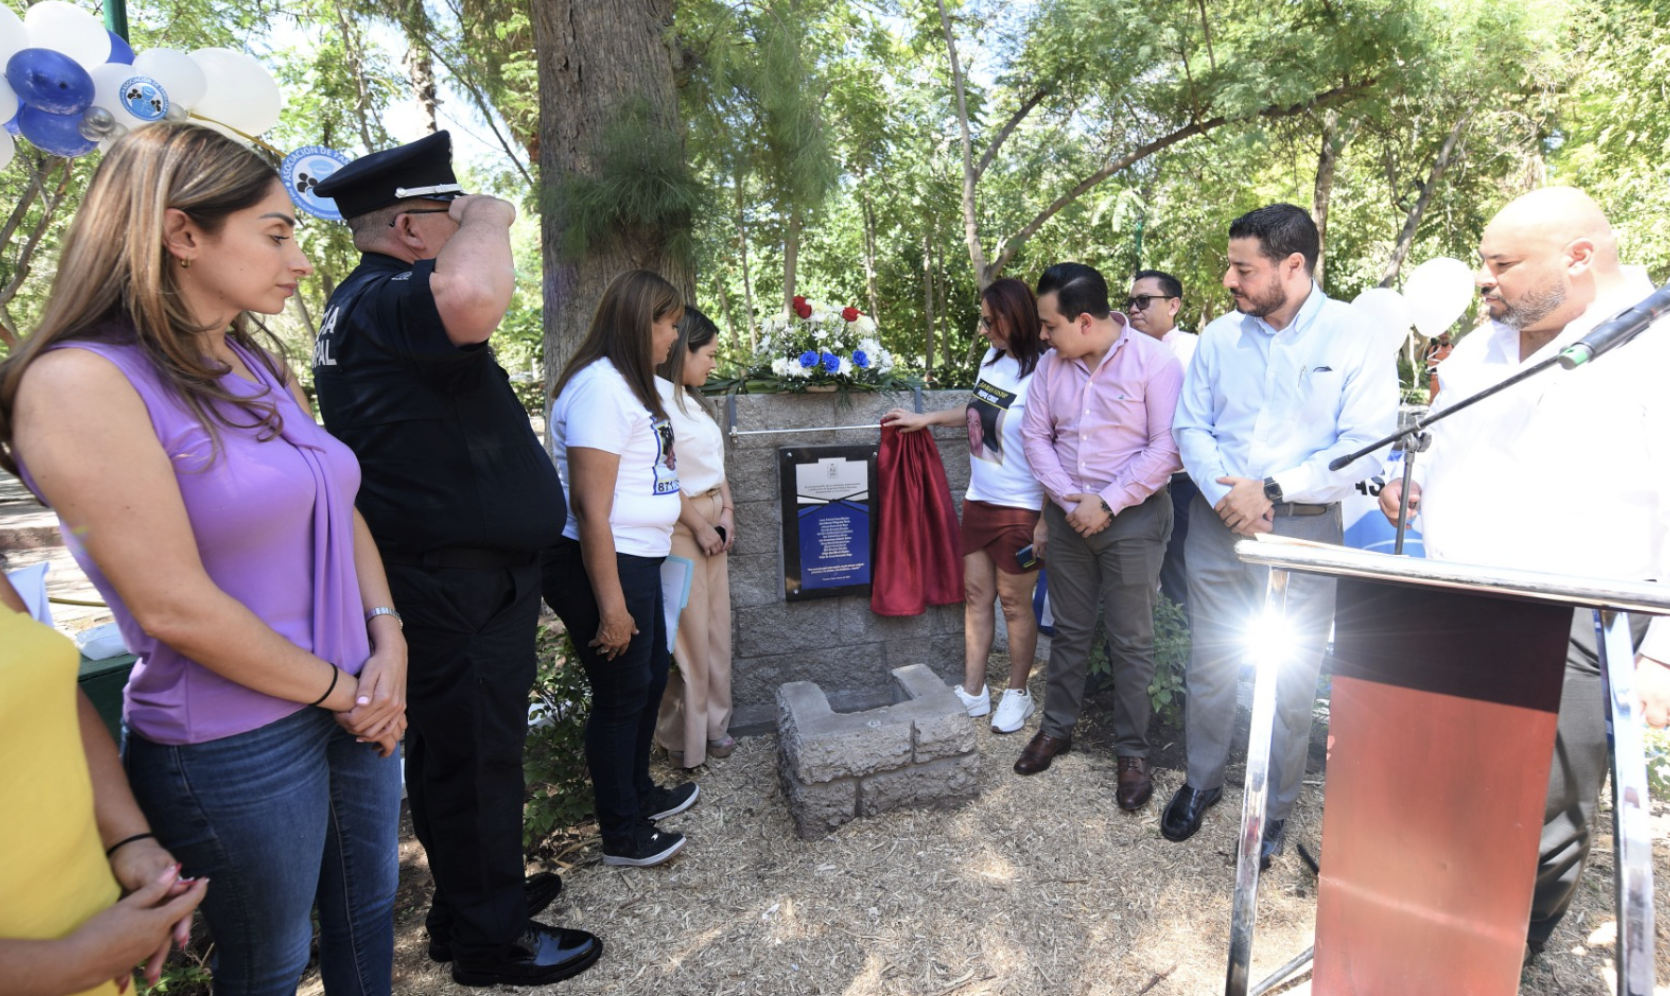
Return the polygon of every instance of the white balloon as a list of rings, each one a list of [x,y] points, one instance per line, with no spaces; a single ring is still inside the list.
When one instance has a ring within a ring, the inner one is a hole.
[[[1476,292],[1472,269],[1465,263],[1454,258],[1438,257],[1425,262],[1411,271],[1405,281],[1403,293],[1409,305],[1414,324],[1424,337],[1433,338],[1446,331],[1463,315]]]
[[[56,50],[68,56],[89,70],[108,61],[111,50],[110,37],[102,21],[83,9],[63,0],[42,0],[27,9],[23,20],[31,46]]]
[[[0,74],[0,124],[9,121],[17,114],[19,108],[19,102],[14,90]]]
[[[163,48],[156,48],[137,54],[132,67],[134,75],[148,76],[161,85],[167,93],[171,105],[179,105],[189,110],[201,101],[207,89],[207,81],[202,68],[183,51]]]
[[[1377,329],[1377,336],[1389,352],[1401,348],[1408,336],[1412,322],[1408,302],[1396,291],[1389,288],[1374,287],[1362,292],[1352,302],[1351,306],[1367,321]]]
[[[8,166],[14,155],[15,145],[13,138],[10,133],[3,128],[0,128],[0,170]]]
[[[272,127],[280,120],[284,100],[276,82],[262,64],[248,54],[219,48],[193,50],[191,57],[203,70],[207,83],[207,91],[193,111],[195,115],[256,136]]]
[[[22,19],[5,4],[0,3],[0,73],[3,73],[6,63],[15,52],[32,46],[27,30]],[[9,116],[2,120],[11,120]]]
[[[117,122],[130,130],[145,127],[156,122],[139,118],[129,113],[120,95],[122,84],[136,75],[132,66],[118,63],[108,63],[94,68],[89,72],[94,84],[94,97],[91,105],[110,111]]]

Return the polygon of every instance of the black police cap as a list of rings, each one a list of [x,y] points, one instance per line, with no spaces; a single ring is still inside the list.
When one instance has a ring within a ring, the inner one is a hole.
[[[343,218],[353,218],[413,198],[447,201],[463,194],[452,169],[450,133],[443,129],[415,142],[367,155],[348,164],[320,182],[314,189],[316,196],[333,199]]]

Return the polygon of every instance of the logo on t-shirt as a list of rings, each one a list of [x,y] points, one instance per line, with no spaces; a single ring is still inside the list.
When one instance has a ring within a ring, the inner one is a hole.
[[[673,430],[669,419],[652,419],[652,427],[659,443],[657,456],[653,469],[654,495],[676,494],[681,489],[677,472]]]
[[[983,379],[978,382],[967,408],[967,422],[970,452],[973,457],[1001,466],[1004,462],[1003,445],[1003,429],[1011,408],[1018,396],[1016,392],[1004,390]]]

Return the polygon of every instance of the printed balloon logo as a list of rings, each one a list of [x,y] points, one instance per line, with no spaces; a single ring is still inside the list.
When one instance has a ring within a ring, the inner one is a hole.
[[[121,106],[129,114],[141,121],[153,123],[164,120],[167,116],[170,105],[169,97],[160,83],[148,77],[136,76],[128,79],[121,84],[119,91]]]
[[[342,218],[333,199],[320,197],[314,191],[318,184],[350,161],[344,154],[324,146],[309,146],[291,152],[279,167],[281,180],[293,202],[303,211],[325,220],[338,221]]]

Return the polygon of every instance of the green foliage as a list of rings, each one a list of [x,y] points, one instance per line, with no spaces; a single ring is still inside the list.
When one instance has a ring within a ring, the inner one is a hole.
[[[529,790],[524,812],[524,845],[532,848],[555,832],[577,825],[592,813],[592,791],[584,752],[584,731],[590,708],[590,687],[567,634],[545,630],[539,635],[537,671],[529,702],[541,712],[541,723],[530,729],[524,753],[524,771]]]
[[[637,100],[624,107],[597,139],[596,170],[593,174],[573,174],[547,180],[544,209],[561,219],[564,255],[576,260],[615,240],[633,235],[662,243],[675,256],[691,251],[690,236],[694,217],[707,198],[704,185],[684,161],[682,136],[656,123],[647,104]]]
[[[1644,747],[1650,794],[1662,801],[1670,802],[1670,731],[1649,728],[1644,731]]]
[[[182,950],[174,949],[164,963],[158,982],[153,986],[146,981],[143,972],[143,964],[135,971],[136,996],[205,996],[210,992],[211,974],[205,956],[198,955],[194,949]],[[202,922],[200,914],[196,914],[194,923],[200,926]]]
[[[1181,724],[1181,709],[1186,690],[1185,679],[1191,645],[1186,616],[1181,606],[1160,594],[1156,602],[1154,617],[1155,670],[1148,691],[1154,712],[1165,724]],[[1099,617],[1089,659],[1089,673],[1108,677],[1113,673],[1103,621]]]

